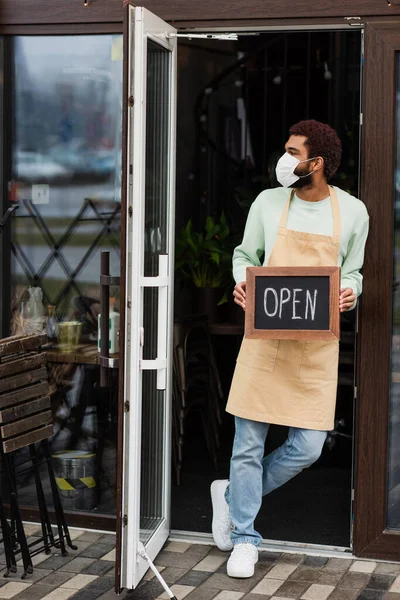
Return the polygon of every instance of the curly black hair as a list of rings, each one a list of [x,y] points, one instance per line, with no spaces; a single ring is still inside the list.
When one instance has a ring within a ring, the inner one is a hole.
[[[305,136],[307,139],[305,144],[308,149],[308,157],[322,157],[324,160],[324,171],[327,181],[331,179],[338,169],[340,164],[342,149],[341,142],[335,130],[328,125],[314,120],[303,120],[291,127],[289,131],[290,135],[299,136]]]

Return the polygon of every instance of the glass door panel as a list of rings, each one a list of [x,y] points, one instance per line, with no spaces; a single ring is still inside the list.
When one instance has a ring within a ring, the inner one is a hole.
[[[150,559],[154,559],[169,535],[170,468],[170,412],[173,255],[174,231],[175,88],[176,52],[175,30],[145,9],[128,6],[128,33],[130,45],[127,71],[129,75],[128,94],[132,99],[127,120],[128,128],[127,266],[126,281],[127,288],[125,364],[125,392],[130,408],[125,417],[124,434],[123,514],[125,526],[121,523],[122,539],[121,582],[123,587],[134,588],[149,566],[139,555],[142,543]]]
[[[50,345],[48,359],[53,416],[55,424],[51,445],[59,488],[66,510],[114,516],[116,509],[115,485],[117,412],[117,382],[113,373],[113,390],[105,397],[100,395],[97,343],[97,319],[100,297],[100,251],[110,251],[111,272],[118,275],[120,269],[122,102],[122,35],[102,35],[52,36],[16,36],[9,39],[11,128],[7,159],[11,164],[10,198],[18,203],[19,208],[11,223],[11,322],[7,323],[9,332],[19,334],[39,325],[48,332]],[[21,504],[35,506],[34,480],[29,478],[20,491]],[[36,288],[42,316],[40,325],[32,320],[32,295],[28,288]],[[73,326],[78,336],[73,347],[63,347],[63,333]],[[111,290],[119,311],[119,287]],[[91,477],[90,488],[83,487],[80,477]]]

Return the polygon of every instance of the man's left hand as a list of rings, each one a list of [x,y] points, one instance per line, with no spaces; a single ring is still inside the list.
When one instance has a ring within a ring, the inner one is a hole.
[[[339,304],[340,312],[345,312],[349,310],[353,307],[356,300],[356,296],[352,288],[345,288],[340,290]]]

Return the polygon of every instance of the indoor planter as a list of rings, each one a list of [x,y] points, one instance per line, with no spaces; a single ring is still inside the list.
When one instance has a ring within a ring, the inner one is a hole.
[[[194,287],[194,313],[206,314],[211,322],[216,322],[218,318],[218,306],[226,302],[227,296],[227,290],[233,286],[232,273],[232,243],[230,237],[230,232],[226,217],[223,213],[219,221],[214,220],[211,216],[207,217],[203,231],[194,231],[191,219],[183,228],[176,239],[176,274]]]

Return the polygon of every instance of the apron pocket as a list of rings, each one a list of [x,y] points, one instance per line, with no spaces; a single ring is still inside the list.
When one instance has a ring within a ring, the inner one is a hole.
[[[339,341],[306,341],[299,376],[303,380],[315,380],[332,381],[337,380],[338,370]]]
[[[279,340],[254,340],[244,339],[237,359],[238,363],[257,369],[272,373],[274,370],[280,342]]]

